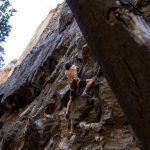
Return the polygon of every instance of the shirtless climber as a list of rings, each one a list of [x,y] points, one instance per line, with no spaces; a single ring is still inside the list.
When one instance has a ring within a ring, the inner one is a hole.
[[[73,99],[75,99],[77,90],[80,88],[84,88],[83,92],[82,92],[81,96],[83,96],[83,97],[87,95],[87,93],[86,93],[88,89],[92,84],[93,83],[93,79],[80,80],[77,74],[77,68],[79,68],[75,65],[73,65],[69,62],[65,64],[65,70],[66,68],[65,74],[67,77],[70,84],[70,95],[69,100],[67,106],[66,112],[66,116],[65,116],[67,120],[69,118],[69,114],[71,106]]]

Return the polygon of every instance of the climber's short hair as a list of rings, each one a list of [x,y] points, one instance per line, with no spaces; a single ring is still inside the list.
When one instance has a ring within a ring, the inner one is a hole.
[[[68,70],[71,68],[72,64],[69,62],[68,61],[65,65],[65,69]]]

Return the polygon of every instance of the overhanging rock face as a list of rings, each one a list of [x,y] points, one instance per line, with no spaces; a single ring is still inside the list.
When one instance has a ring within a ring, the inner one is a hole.
[[[64,3],[54,10],[50,12],[46,19],[42,22],[20,59],[17,65],[8,79],[0,88],[0,96],[1,100],[0,111],[0,146],[2,150],[10,150],[14,149],[18,150],[22,149],[49,150],[63,149],[67,150],[88,149],[88,150],[103,149],[111,150],[134,149],[138,150],[142,149],[140,144],[130,127],[111,90],[109,87],[101,69],[90,51],[68,6]],[[67,80],[64,73],[64,65],[66,61],[71,61],[80,67],[80,77],[83,79],[95,77],[95,82],[89,93],[94,97],[94,101],[90,102],[85,98],[77,97],[72,106],[71,121],[66,121],[64,118],[64,106],[67,102],[69,97],[68,90],[69,88]],[[72,134],[69,134],[69,128],[72,128]]]
[[[119,103],[132,127],[132,128],[136,133],[143,145],[145,150],[150,150],[150,121],[149,123],[150,117],[150,70],[149,72],[150,64],[150,32],[149,17],[150,1],[144,0],[135,0],[137,1],[129,0],[104,0],[106,1],[98,0],[66,0],[74,14],[76,18],[80,28],[86,39],[90,48],[94,54],[97,60],[101,65],[109,83],[117,98]]]

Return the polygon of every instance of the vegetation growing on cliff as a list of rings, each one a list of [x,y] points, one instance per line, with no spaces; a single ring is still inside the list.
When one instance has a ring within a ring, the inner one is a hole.
[[[9,23],[10,17],[13,16],[14,12],[15,12],[17,11],[13,8],[12,8],[10,3],[9,0],[2,0],[4,1],[0,1],[0,44],[4,42],[5,42],[6,37],[10,35],[9,34],[11,30],[12,26]],[[3,60],[4,51],[4,47],[3,49],[2,45],[0,45],[0,67],[4,66],[3,65],[4,59]]]

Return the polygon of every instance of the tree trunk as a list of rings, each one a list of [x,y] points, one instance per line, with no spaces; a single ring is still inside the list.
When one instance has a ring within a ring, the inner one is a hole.
[[[98,61],[102,67],[107,79],[119,102],[127,118],[133,129],[136,133],[139,139],[142,143],[145,150],[150,150],[150,29],[148,23],[144,19],[140,12],[132,5],[127,1],[119,1],[115,2],[115,0],[66,0],[69,5],[75,16],[79,26],[85,38],[95,57]]]

